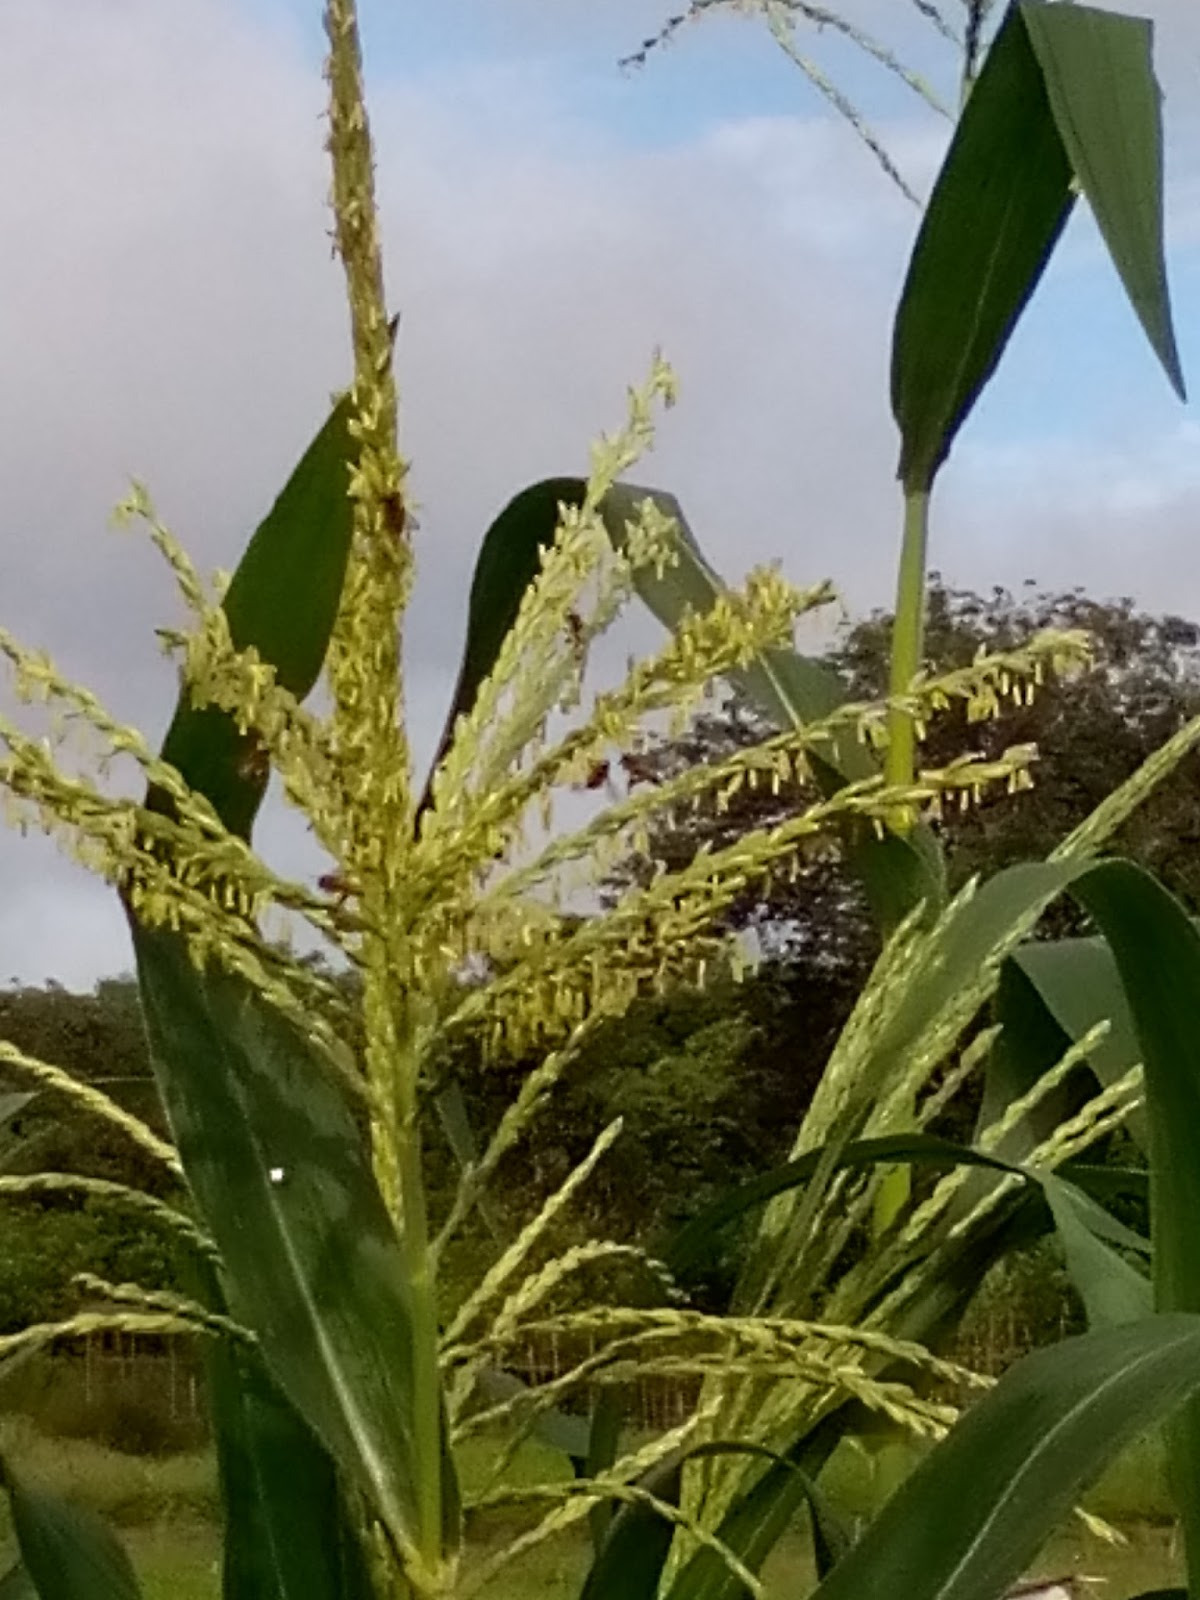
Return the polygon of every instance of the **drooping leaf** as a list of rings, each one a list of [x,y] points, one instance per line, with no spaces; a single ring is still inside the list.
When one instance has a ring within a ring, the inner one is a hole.
[[[657,1600],[675,1527],[651,1506],[636,1503],[623,1505],[615,1514],[586,1579],[579,1600]],[[686,1449],[653,1468],[638,1483],[666,1505],[677,1506],[681,1494],[683,1469],[688,1462],[729,1455],[754,1456],[788,1477],[801,1501],[807,1500],[823,1559],[832,1565],[849,1547],[848,1538],[810,1475],[797,1464],[776,1452],[752,1442],[715,1440]],[[720,1556],[708,1548],[699,1552],[743,1593],[743,1587]],[[685,1569],[678,1582],[692,1585],[696,1579]],[[699,1576],[702,1584],[708,1576],[702,1566]],[[675,1600],[678,1584],[670,1592]]]
[[[1155,1302],[1160,1311],[1200,1311],[1200,1241],[1195,1224],[1200,1209],[1200,1167],[1195,1130],[1200,1126],[1200,1036],[1194,1022],[1200,1002],[1200,933],[1184,908],[1145,871],[1127,862],[1101,863],[1076,886],[1075,893],[1094,918],[1111,947],[1137,1031],[1146,1084],[1146,1106],[1150,1132],[1151,1208]],[[1169,1450],[1191,1573],[1200,1573],[1200,1402],[1190,1401],[1168,1430]]]
[[[373,1178],[362,1132],[351,1113],[344,1090],[311,1045],[238,978],[226,972],[196,973],[177,935],[134,927],[146,1025],[156,1076],[193,1193],[226,1267],[231,1314],[256,1334],[271,1372],[292,1403],[385,1521],[396,1530],[411,1529],[415,1503],[410,1308],[400,1247]]]
[[[888,1075],[945,1006],[976,979],[982,965],[1025,918],[1035,917],[1086,868],[1082,862],[1049,861],[1019,864],[996,873],[980,886],[975,894],[944,919],[919,968],[912,975],[902,1000],[890,1020],[879,1031],[855,1089],[869,1101],[880,1089]]]
[[[739,1495],[722,1519],[716,1531],[719,1538],[752,1572],[756,1572],[806,1504],[811,1510],[813,1485],[856,1414],[854,1406],[845,1406],[837,1414],[825,1417],[789,1450],[781,1453],[748,1447],[746,1452],[764,1457],[765,1470],[749,1490]],[[668,1590],[667,1600],[745,1600],[745,1586],[719,1554],[710,1548],[700,1548],[684,1564]]]
[[[637,585],[641,598],[664,626],[673,630],[687,612],[706,613],[727,587],[705,557],[675,497],[666,492],[621,484],[611,489],[600,510],[615,548],[625,548],[628,527],[641,503],[650,498],[661,513],[674,520],[678,532],[674,547],[679,559],[660,575],[648,567],[638,572]],[[878,921],[889,929],[922,899],[936,911],[945,896],[944,869],[939,849],[929,830],[921,825],[904,838],[893,833],[879,840],[869,828],[850,831],[848,853],[850,865],[863,885]],[[774,649],[762,652],[751,665],[729,674],[730,682],[778,729],[798,728],[826,717],[847,699],[843,683],[830,665],[792,650]],[[823,793],[832,794],[847,783],[875,776],[879,766],[849,730],[812,761],[814,776]]]
[[[1160,91],[1154,75],[1152,53],[1154,26],[1148,19],[1082,5],[1063,6],[1039,0],[1022,0],[1021,13],[1041,71],[1060,137],[1144,331],[1179,397],[1185,399],[1184,382],[1173,328],[1163,242],[1163,138]]]
[[[1141,1058],[1133,1021],[1111,950],[1102,938],[1078,938],[1049,941],[1035,941],[1021,947],[1012,957],[1035,989],[1046,1009],[1072,1042],[1080,1040],[1101,1020],[1111,1023],[1108,1033],[1093,1049],[1089,1060],[1101,1084],[1107,1087],[1119,1081]],[[1144,1149],[1148,1137],[1144,1111],[1139,1107],[1127,1120],[1131,1132]]]
[[[1092,1332],[1030,1355],[1011,1368],[994,1390],[970,1407],[946,1439],[929,1454],[890,1499],[853,1548],[816,1590],[814,1600],[951,1600],[996,1600],[1020,1577],[1049,1534],[1100,1472],[1139,1434],[1165,1416],[1200,1385],[1200,1317],[1174,1314]]]
[[[1034,291],[1072,207],[1071,170],[1021,8],[1013,6],[1006,15],[967,102],[932,193],[913,253],[895,323],[892,356],[892,406],[902,437],[899,473],[906,491],[928,491],[961,426],[996,367],[1026,303]]]
[[[1117,1241],[1129,1248],[1146,1248],[1146,1242],[1120,1224],[1086,1195],[1061,1179],[1046,1174],[1041,1183],[1053,1216],[1069,1275],[1083,1302],[1090,1328],[1116,1326],[1149,1316],[1154,1309],[1150,1278],[1135,1267],[1112,1246]]]
[[[37,1600],[141,1600],[141,1590],[130,1559],[116,1536],[94,1512],[58,1497],[36,1490],[21,1481],[6,1463],[0,1463],[0,1477],[9,1493],[13,1526],[22,1565]],[[20,1594],[20,1579],[9,1573],[14,1598]]]
[[[1073,1041],[1046,1007],[1019,962],[1020,950],[1003,965],[993,1007],[994,1019],[1002,1029],[987,1061],[982,1102],[977,1122],[978,1135],[998,1121],[1014,1102],[1024,1097],[1046,1073],[1056,1066]],[[1043,1097],[1005,1136],[998,1150],[1010,1159],[1019,1160],[1028,1155],[1070,1111],[1069,1086],[1064,1083],[1052,1094]]]

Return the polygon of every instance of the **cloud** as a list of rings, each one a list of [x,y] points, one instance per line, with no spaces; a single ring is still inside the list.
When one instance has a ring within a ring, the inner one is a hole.
[[[400,349],[404,444],[421,504],[420,581],[407,644],[415,744],[431,749],[455,670],[470,562],[484,528],[509,496],[535,476],[583,469],[589,440],[622,422],[625,392],[660,344],[681,375],[682,399],[638,478],[674,488],[715,560],[733,575],[777,554],[798,581],[831,575],[856,607],[887,601],[897,534],[894,431],[886,397],[890,313],[916,220],[850,135],[799,93],[800,114],[694,118],[701,130],[648,147],[590,120],[546,49],[526,67],[512,58],[379,78],[374,106],[391,299],[403,314]],[[0,456],[6,518],[0,616],[150,733],[162,730],[175,690],[151,631],[177,614],[168,579],[143,541],[104,533],[105,515],[131,472],[147,479],[166,518],[203,566],[231,565],[348,371],[340,283],[327,243],[320,89],[309,40],[284,15],[219,0],[121,0],[99,12],[86,0],[17,11],[0,64],[0,140],[23,157],[0,177],[10,248],[0,263],[0,338],[5,360]],[[1164,457],[1129,451],[1129,470],[1151,485],[1136,517],[1140,543],[1120,554],[1132,517],[1129,496],[1103,469],[1109,442],[1080,439],[1064,454],[1024,438],[1006,456],[963,450],[946,501],[959,526],[951,575],[977,583],[1020,577],[1054,537],[1078,564],[1071,579],[1147,595],[1180,591],[1171,576],[1200,493],[1185,472],[1157,490]],[[3,837],[0,972],[81,983],[127,963],[124,931],[110,895],[38,843]],[[317,869],[302,824],[271,817],[272,856],[291,872]],[[939,134],[925,117],[889,125],[917,170],[932,171]],[[1086,541],[1077,496],[1089,484]],[[636,92],[659,92],[648,72]]]

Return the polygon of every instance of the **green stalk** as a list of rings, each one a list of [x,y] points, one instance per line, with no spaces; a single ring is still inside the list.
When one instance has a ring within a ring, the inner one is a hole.
[[[415,1019],[408,1015],[398,1053],[394,1094],[395,1160],[401,1212],[402,1239],[412,1303],[412,1363],[414,1444],[417,1469],[417,1545],[428,1572],[437,1572],[443,1559],[442,1396],[438,1356],[439,1327],[424,1181],[417,1086],[420,1051]]]
[[[889,692],[892,697],[906,693],[920,668],[923,650],[929,489],[906,490],[903,536],[892,639]],[[905,712],[894,709],[889,712],[885,778],[890,785],[911,785],[915,775],[916,734],[913,719]],[[905,812],[896,831],[907,832],[912,820]]]
[[[891,651],[889,694],[894,697],[907,692],[921,665],[923,653],[929,489],[906,489],[903,533]],[[912,716],[894,708],[889,711],[885,779],[889,785],[910,786],[915,778],[916,732]],[[883,1171],[874,1202],[873,1233],[877,1238],[891,1225],[907,1203],[911,1192],[910,1168],[900,1165]],[[893,825],[897,833],[906,834],[913,824],[909,808],[898,808]],[[884,1131],[905,1131],[903,1121]]]

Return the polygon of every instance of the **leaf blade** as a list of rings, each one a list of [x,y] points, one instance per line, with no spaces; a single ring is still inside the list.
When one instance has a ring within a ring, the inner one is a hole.
[[[272,507],[250,539],[222,603],[236,648],[254,648],[276,671],[278,682],[301,700],[311,691],[321,671],[340,602],[352,532],[352,506],[347,493],[349,470],[358,450],[350,435],[351,401],[343,396],[312,441]],[[193,707],[185,691],[181,696],[162,746],[162,758],[177,767],[191,787],[205,794],[229,830],[247,838],[267,787],[267,774],[254,761],[254,736],[239,733],[232,717],[216,706]],[[170,800],[152,788],[146,802],[151,808],[171,812]]]
[[[908,1600],[992,1600],[1016,1582],[1056,1522],[1069,1511],[1083,1489],[1126,1444],[1179,1403],[1200,1384],[1200,1317],[1175,1313],[1089,1333],[1024,1358],[1002,1378],[996,1388],[970,1408],[948,1436],[896,1492],[853,1548],[815,1592],[814,1600],[884,1600],[902,1592]]]
[[[1035,290],[1072,208],[1071,171],[1021,10],[1013,6],[1006,15],[967,102],[938,177],[915,244],[894,327],[891,378],[893,412],[901,433],[900,477],[907,492],[928,491],[957,434],[997,366],[1023,310]]]
[[[411,1318],[398,1242],[370,1171],[362,1134],[326,1064],[238,978],[223,972],[196,973],[177,935],[135,927],[134,935],[153,1065],[193,1193],[225,1263],[232,1314],[257,1334],[269,1366],[288,1398],[393,1530],[403,1535],[411,1526],[415,1506],[410,1384]]]
[[[142,1593],[132,1563],[116,1535],[91,1510],[28,1486],[5,1464],[0,1464],[0,1478],[8,1489],[14,1530],[24,1571],[38,1600],[142,1600]],[[10,1573],[14,1588],[20,1581]]]
[[[1152,66],[1153,23],[1147,19],[1080,5],[1063,7],[1038,0],[1022,0],[1022,14],[1043,78],[1058,131],[1142,328],[1179,399],[1187,399],[1172,317],[1163,242],[1163,141],[1160,94]]]

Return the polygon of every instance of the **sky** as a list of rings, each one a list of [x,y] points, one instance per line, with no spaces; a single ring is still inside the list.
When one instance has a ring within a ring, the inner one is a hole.
[[[711,557],[731,579],[775,556],[798,583],[831,578],[854,614],[889,601],[898,541],[897,440],[886,394],[890,324],[919,215],[753,19],[712,13],[630,73],[616,64],[671,15],[671,0],[362,0],[390,302],[402,315],[398,360],[404,448],[420,510],[418,590],[405,637],[410,716],[418,759],[431,751],[457,667],[470,566],[488,521],[530,479],[585,470],[589,441],[623,422],[626,396],[660,346],[678,374],[682,395],[637,477],[674,490]],[[0,254],[1,622],[157,739],[177,693],[153,629],[181,620],[169,578],[143,536],[109,530],[109,513],[135,475],[202,568],[231,567],[350,370],[342,284],[329,247],[318,0],[11,0],[0,61],[0,202],[6,248]],[[1175,401],[1140,334],[1083,207],[937,489],[930,561],[957,584],[1074,586],[1200,619],[1200,412]],[[131,964],[115,897],[39,836],[0,832],[0,982],[57,980],[78,989]],[[1168,246],[1183,364],[1200,394],[1200,11],[1191,0],[1141,0],[1156,22],[1168,137]],[[916,189],[928,192],[949,124],[827,31],[802,40],[870,115]],[[847,7],[954,98],[954,58],[905,0],[847,0]],[[259,831],[265,855],[286,871],[311,878],[322,869],[301,819],[272,803]],[[647,621],[631,628],[633,643],[654,644]]]

